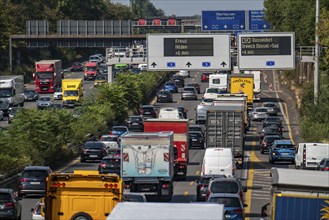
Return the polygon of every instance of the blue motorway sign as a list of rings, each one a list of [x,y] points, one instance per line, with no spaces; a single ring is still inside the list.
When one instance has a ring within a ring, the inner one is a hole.
[[[253,31],[254,30],[266,30],[270,29],[270,23],[266,21],[265,20],[265,14],[264,10],[253,10],[249,11],[249,30]]]
[[[223,31],[221,30],[228,31],[245,30],[245,25],[246,27],[245,20],[245,11],[202,11],[202,31]]]

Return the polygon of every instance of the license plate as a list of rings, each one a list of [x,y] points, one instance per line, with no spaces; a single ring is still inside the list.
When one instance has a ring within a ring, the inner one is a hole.
[[[91,158],[96,158],[98,156],[96,155],[90,155]]]
[[[183,172],[177,172],[178,175],[183,175],[185,173]]]
[[[192,139],[192,141],[197,141],[197,139]]]
[[[138,123],[132,123],[132,125],[138,125]]]
[[[42,88],[43,91],[44,89],[44,91],[48,89],[46,88]]]
[[[39,182],[30,182],[30,184],[35,185],[39,185],[41,183]]]
[[[282,153],[282,155],[289,155],[289,153]]]
[[[145,114],[150,114],[150,112],[145,112]]]

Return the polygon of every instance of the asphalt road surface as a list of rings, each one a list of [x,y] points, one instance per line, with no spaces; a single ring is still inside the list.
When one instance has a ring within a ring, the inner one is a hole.
[[[268,156],[259,153],[259,143],[258,138],[261,127],[261,122],[252,122],[251,127],[246,136],[244,165],[242,169],[237,170],[236,177],[243,179],[243,184],[247,186],[248,190],[245,197],[246,199],[245,203],[249,206],[245,208],[246,215],[246,219],[259,219],[262,206],[270,202],[270,193],[271,183],[270,170],[272,166],[284,168],[295,168],[291,165],[286,163],[271,165],[268,162]],[[187,179],[183,181],[176,181],[174,185],[174,195],[171,202],[176,202],[183,203],[196,201],[196,181],[200,175],[201,167],[201,163],[204,154],[204,150],[190,149],[190,161],[188,167]],[[272,73],[267,73],[267,85],[263,81],[262,88],[262,98],[261,102],[255,103],[254,106],[259,106],[264,101],[274,101],[280,103],[281,109],[285,116],[280,114],[284,122],[284,130],[283,137],[293,139],[300,141],[298,136],[293,137],[291,132],[289,117],[294,112],[289,112],[284,100],[277,97],[277,93],[280,96],[282,92],[275,83]],[[185,79],[185,83],[192,81],[198,82],[201,86],[201,94],[198,95],[198,100],[180,100],[180,92],[173,95],[174,99],[174,103],[157,103],[153,102],[157,108],[175,106],[182,106],[188,110],[187,115],[191,123],[194,123],[195,109],[200,102],[203,95],[202,94],[208,86],[208,83],[201,83],[200,78],[201,72],[192,72],[191,78]],[[59,172],[71,172],[78,169],[89,170],[97,170],[98,163],[80,163],[79,158],[77,158]],[[22,219],[26,220],[31,219],[31,215],[30,210],[38,200],[38,198],[25,198],[21,201],[23,208]],[[93,81],[86,81],[84,84],[85,95],[90,95],[93,91]],[[69,78],[82,77],[81,73],[76,72],[69,75]],[[273,91],[269,91],[269,83],[272,82]],[[26,107],[35,107],[32,102],[31,105],[26,105]],[[277,92],[274,90],[280,90]]]

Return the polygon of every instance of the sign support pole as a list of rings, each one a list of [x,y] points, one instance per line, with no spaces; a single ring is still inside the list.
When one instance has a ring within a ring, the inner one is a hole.
[[[319,17],[320,5],[320,0],[316,0],[316,10],[315,33],[315,56],[314,75],[314,104],[317,104],[318,99],[319,87],[319,36],[317,32],[318,32]]]

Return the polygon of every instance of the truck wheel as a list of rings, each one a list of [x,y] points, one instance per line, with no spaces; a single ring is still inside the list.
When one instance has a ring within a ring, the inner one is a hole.
[[[22,107],[24,107],[24,102],[23,102],[19,105]]]
[[[93,220],[93,218],[88,214],[84,212],[81,212],[77,213],[71,217],[71,220]]]
[[[85,162],[85,159],[84,158],[80,158],[80,162],[83,163]]]

